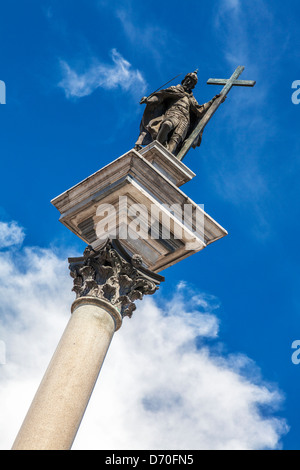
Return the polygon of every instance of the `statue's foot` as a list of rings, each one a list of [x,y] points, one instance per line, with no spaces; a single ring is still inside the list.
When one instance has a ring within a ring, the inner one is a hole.
[[[140,151],[143,147],[140,145],[136,144],[134,147],[134,148],[136,151]]]

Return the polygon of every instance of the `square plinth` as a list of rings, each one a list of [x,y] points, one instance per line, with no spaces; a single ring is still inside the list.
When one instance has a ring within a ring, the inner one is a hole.
[[[154,141],[146,147],[140,150],[139,149],[139,154],[152,164],[157,170],[163,174],[178,187],[182,186],[184,184],[189,181],[196,176],[194,172],[187,167],[184,163],[179,160],[162,145],[158,141]]]
[[[61,214],[60,221],[79,237],[95,249],[103,243],[104,238],[118,238],[127,251],[132,254],[141,254],[145,268],[158,272],[201,250],[213,242],[225,236],[227,232],[200,207],[177,187],[196,175],[158,143],[154,143],[138,152],[133,149],[51,201]]]

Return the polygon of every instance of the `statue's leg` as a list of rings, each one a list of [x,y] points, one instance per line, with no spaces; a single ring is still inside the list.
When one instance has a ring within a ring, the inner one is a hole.
[[[142,131],[138,139],[135,144],[135,149],[138,150],[142,149],[142,144],[146,136],[147,132],[148,131]]]
[[[170,141],[168,146],[168,150],[172,153],[174,153],[179,145],[181,141],[181,136],[177,135],[173,135]]]
[[[167,140],[170,133],[173,129],[174,127],[171,121],[169,120],[167,120],[163,122],[161,126],[158,134],[157,139],[162,145],[166,146]]]
[[[183,142],[187,134],[187,133],[189,122],[184,115],[182,117],[174,131],[170,139],[168,146],[169,151],[174,154],[176,154],[176,151],[181,143]]]

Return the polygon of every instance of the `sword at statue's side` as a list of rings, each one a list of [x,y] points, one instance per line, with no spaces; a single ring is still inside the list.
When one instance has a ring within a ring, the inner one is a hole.
[[[183,74],[181,73],[177,75],[163,85],[153,92],[147,97],[143,97],[140,102],[140,104],[142,104],[146,103],[148,99],[150,99],[153,95],[159,91],[164,87],[170,83],[181,75]]]
[[[207,124],[220,105],[222,103],[233,86],[244,86],[253,87],[256,83],[255,81],[237,80],[244,70],[246,68],[243,66],[239,66],[232,75],[230,79],[209,79],[207,84],[220,85],[225,85],[221,92],[219,97],[215,100],[186,141],[177,156],[177,159],[181,161],[185,156],[190,149],[197,138],[204,129]]]

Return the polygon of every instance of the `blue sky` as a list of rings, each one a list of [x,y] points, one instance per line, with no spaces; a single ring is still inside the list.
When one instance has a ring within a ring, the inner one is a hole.
[[[290,431],[278,433],[280,437],[273,447],[299,449],[299,367],[291,363],[292,342],[300,338],[299,251],[297,247],[299,224],[299,182],[300,170],[298,128],[300,108],[292,103],[292,83],[300,78],[299,61],[300,39],[299,21],[300,5],[296,0],[279,1],[251,0],[172,1],[102,0],[33,0],[26,2],[15,0],[1,5],[0,26],[0,79],[7,84],[7,104],[0,107],[0,149],[1,161],[0,214],[3,256],[13,261],[16,270],[28,269],[19,265],[34,246],[42,261],[49,250],[61,260],[84,250],[84,244],[58,222],[59,215],[50,200],[132,148],[137,138],[143,109],[138,100],[179,73],[185,74],[199,68],[199,81],[194,93],[199,103],[204,103],[221,89],[206,85],[207,78],[229,78],[238,64],[247,67],[241,78],[258,81],[254,89],[236,87],[206,128],[200,149],[190,151],[184,162],[198,175],[182,188],[194,201],[205,205],[205,210],[229,232],[229,236],[164,272],[167,280],[154,301],[159,308],[176,293],[176,286],[189,297],[189,289],[206,302],[205,310],[218,324],[218,335],[212,332],[204,338],[211,355],[239,362],[240,374],[263,389],[264,384],[282,397],[274,416],[287,422]],[[8,332],[2,323],[0,338],[8,343]],[[270,411],[264,403],[260,411],[262,420]],[[266,442],[253,440],[249,445],[267,447]],[[66,261],[59,263],[60,269],[67,271]],[[25,234],[25,248],[20,247]],[[240,357],[248,358],[242,366]],[[9,236],[18,240],[7,242]]]

